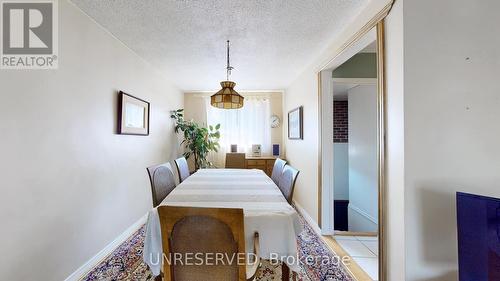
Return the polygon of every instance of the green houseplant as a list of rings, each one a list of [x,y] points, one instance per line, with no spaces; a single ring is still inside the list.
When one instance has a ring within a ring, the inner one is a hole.
[[[191,120],[187,121],[184,118],[183,109],[172,111],[171,118],[175,120],[175,133],[183,132],[184,138],[181,144],[185,147],[184,157],[187,159],[192,156],[194,157],[195,169],[206,168],[213,166],[211,162],[207,160],[208,153],[212,151],[217,152],[220,146],[218,142],[220,137],[220,125],[204,127]]]

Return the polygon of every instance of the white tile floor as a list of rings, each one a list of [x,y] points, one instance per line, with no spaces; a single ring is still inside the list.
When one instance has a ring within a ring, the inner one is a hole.
[[[369,276],[374,280],[378,280],[378,237],[351,236],[334,236],[338,243]]]

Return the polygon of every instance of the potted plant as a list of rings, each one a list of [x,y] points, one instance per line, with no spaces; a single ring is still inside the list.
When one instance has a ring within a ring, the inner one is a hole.
[[[179,110],[172,111],[171,118],[175,120],[175,133],[183,132],[184,138],[181,144],[183,144],[185,148],[184,157],[187,159],[192,156],[194,157],[195,169],[206,168],[214,166],[211,162],[207,160],[208,153],[212,151],[217,152],[220,146],[218,142],[220,137],[220,124],[213,126],[204,127],[191,120],[187,122],[184,118],[183,109],[177,109]]]

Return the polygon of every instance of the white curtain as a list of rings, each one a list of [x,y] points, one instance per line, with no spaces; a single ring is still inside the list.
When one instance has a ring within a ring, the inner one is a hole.
[[[231,144],[236,144],[238,147],[238,152],[244,152],[250,155],[253,144],[260,144],[262,155],[271,155],[270,101],[268,97],[245,97],[244,102],[244,106],[240,109],[235,110],[221,109],[216,108],[210,105],[210,97],[205,97],[205,102],[207,117],[207,124],[215,126],[217,123],[221,125],[220,131],[221,137],[219,142],[221,147],[218,153],[211,153],[209,159],[218,167],[224,167],[225,163],[225,154],[231,151]]]

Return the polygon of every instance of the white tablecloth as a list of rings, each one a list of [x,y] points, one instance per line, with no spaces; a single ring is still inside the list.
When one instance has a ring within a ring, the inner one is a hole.
[[[284,257],[291,256],[287,263],[291,270],[298,271],[296,236],[303,230],[299,222],[298,215],[293,207],[289,205],[276,185],[262,170],[214,169],[202,169],[192,175],[174,189],[160,205],[198,207],[235,208],[242,208],[244,212],[244,220],[246,244],[246,249],[249,254],[253,251],[254,232],[258,231],[260,240],[260,254],[262,258],[269,259],[274,256]],[[161,264],[158,260],[162,252],[162,244],[160,224],[156,208],[149,212],[144,246],[143,259],[150,267],[155,276],[160,274]]]

